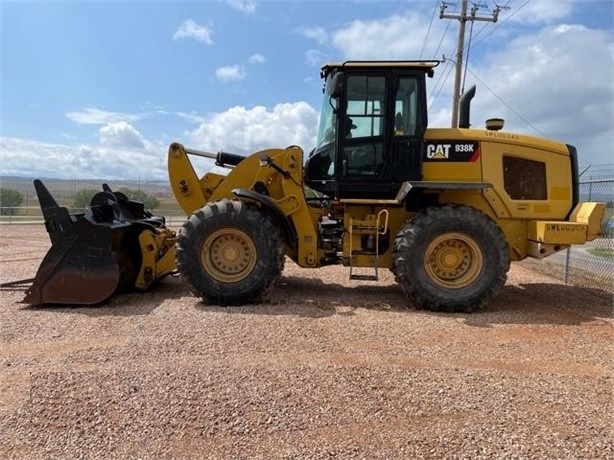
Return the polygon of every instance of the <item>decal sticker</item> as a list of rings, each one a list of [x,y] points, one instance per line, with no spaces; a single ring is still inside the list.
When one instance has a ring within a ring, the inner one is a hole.
[[[479,142],[475,141],[460,142],[454,141],[441,141],[437,142],[427,142],[425,148],[425,152],[423,160],[429,162],[436,162],[440,161],[449,162],[474,162],[479,159],[480,153]]]
[[[584,231],[583,227],[578,225],[559,223],[554,224],[546,224],[545,227],[546,231],[569,232],[577,232],[579,233]]]

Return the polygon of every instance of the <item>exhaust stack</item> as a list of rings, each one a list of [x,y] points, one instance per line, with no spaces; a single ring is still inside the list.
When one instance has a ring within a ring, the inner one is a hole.
[[[474,84],[468,91],[464,92],[460,99],[459,120],[459,128],[470,128],[470,106],[471,100],[475,95],[476,90],[476,86]]]

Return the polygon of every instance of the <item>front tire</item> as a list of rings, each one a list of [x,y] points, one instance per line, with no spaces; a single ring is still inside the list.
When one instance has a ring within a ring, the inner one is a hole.
[[[256,207],[241,201],[225,199],[217,202],[210,203],[194,213],[184,224],[179,233],[177,243],[177,268],[192,293],[212,304],[227,305],[238,305],[258,302],[269,293],[281,276],[284,264],[284,244],[277,228],[269,216]]]
[[[393,271],[396,279],[414,306],[435,311],[458,312],[472,312],[483,308],[491,297],[496,295],[505,283],[510,265],[509,252],[503,233],[493,220],[483,213],[471,207],[458,205],[445,205],[427,209],[411,218],[398,234],[393,248]]]

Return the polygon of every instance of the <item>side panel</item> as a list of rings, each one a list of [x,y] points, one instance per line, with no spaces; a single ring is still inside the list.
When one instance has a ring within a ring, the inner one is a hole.
[[[512,260],[521,260],[527,256],[528,221],[539,219],[550,220],[564,220],[570,213],[573,202],[573,170],[568,148],[562,143],[511,133],[472,129],[429,129],[425,138],[426,147],[423,162],[423,181],[453,181],[482,182],[491,184],[492,188],[479,191],[447,190],[440,193],[438,202],[466,204],[481,210],[495,219],[506,236]]]
[[[533,219],[565,219],[571,210],[573,203],[572,173],[570,159],[565,152],[559,153],[497,142],[482,142],[482,168],[484,181],[492,183],[501,200],[510,213],[510,218]]]
[[[486,198],[500,218],[541,219],[565,219],[574,207],[574,178],[573,163],[568,146],[559,142],[513,133],[475,129],[428,129],[425,136],[427,147],[423,165],[423,180],[483,181],[493,185],[490,196]],[[455,146],[470,145],[474,143],[479,144],[479,154],[469,158],[462,157],[462,152],[455,152]]]

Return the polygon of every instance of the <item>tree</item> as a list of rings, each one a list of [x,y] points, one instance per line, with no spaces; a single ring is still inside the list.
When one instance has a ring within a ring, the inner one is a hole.
[[[13,215],[17,214],[18,209],[17,208],[22,205],[23,201],[23,194],[16,190],[5,188],[0,188],[0,215]]]
[[[83,189],[78,191],[75,195],[74,200],[74,207],[78,209],[84,209],[88,207],[93,196],[101,190],[95,189]]]
[[[117,191],[126,195],[129,199],[143,203],[145,208],[146,209],[151,211],[160,206],[160,201],[156,198],[152,196],[141,190],[136,190],[123,187]]]

